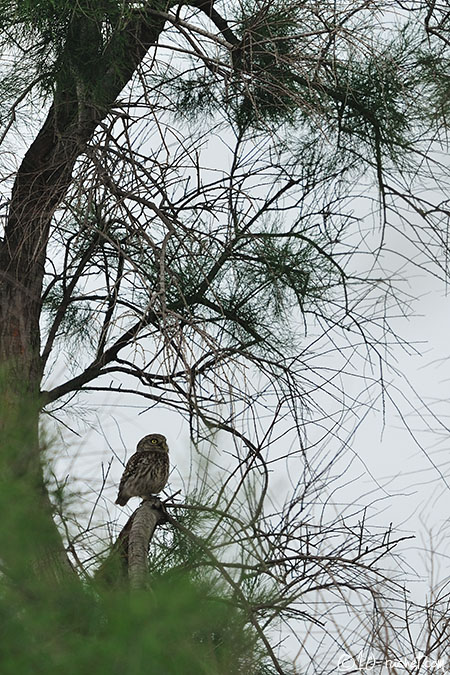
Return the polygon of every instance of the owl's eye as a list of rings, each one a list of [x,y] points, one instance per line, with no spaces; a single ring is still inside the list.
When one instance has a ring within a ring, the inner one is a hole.
[[[157,444],[158,442],[158,440],[156,439],[151,439],[151,443],[153,444]]]

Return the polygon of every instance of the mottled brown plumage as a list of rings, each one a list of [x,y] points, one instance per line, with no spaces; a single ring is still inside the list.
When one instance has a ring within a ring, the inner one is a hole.
[[[116,504],[124,506],[131,497],[137,496],[144,499],[159,493],[167,483],[169,472],[169,464],[168,449],[166,438],[160,434],[152,434],[146,436],[139,441],[135,452],[127,463],[120,482]]]

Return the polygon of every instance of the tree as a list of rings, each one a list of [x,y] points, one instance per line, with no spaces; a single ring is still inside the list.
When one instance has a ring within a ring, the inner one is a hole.
[[[202,443],[216,433],[228,434],[236,444],[236,456],[227,441],[226,477],[211,502],[214,525],[196,535],[180,518],[177,543],[190,538],[204,566],[217,568],[272,658],[272,666],[283,672],[264,629],[279,617],[318,619],[297,606],[304,594],[361,588],[375,598],[378,554],[392,550],[390,530],[378,538],[366,533],[363,508],[350,528],[335,517],[321,521],[316,536],[310,533],[317,516],[313,501],[325,493],[324,481],[342,453],[327,455],[323,446],[366,401],[346,401],[339,379],[348,381],[347,363],[361,373],[363,359],[379,358],[380,371],[363,383],[368,397],[382,378],[382,346],[389,338],[385,312],[376,308],[396,301],[397,291],[378,265],[392,229],[409,220],[409,247],[420,266],[430,266],[438,244],[444,252],[447,211],[440,192],[449,174],[439,158],[446,145],[448,47],[434,3],[417,13],[415,3],[215,2],[164,3],[160,2],[31,2],[0,1],[5,70],[1,91],[6,113],[3,117],[5,223],[0,252],[0,356],[3,369],[3,426],[13,438],[20,429],[19,452],[3,451],[7,477],[35,496],[49,534],[45,548],[30,553],[40,577],[49,560],[57,578],[73,567],[52,520],[59,501],[49,497],[38,436],[39,409],[52,414],[73,396],[95,391],[138,394],[152,405],[164,405],[187,417],[194,442]],[[298,478],[285,502],[268,511],[271,462],[284,453]],[[238,583],[208,543],[219,533],[242,551]],[[372,223],[378,239],[373,245],[354,213],[355,202],[367,216],[373,207],[382,223]],[[73,372],[54,385],[45,383],[66,352],[70,354]],[[18,155],[21,135],[32,138],[16,168],[11,167],[11,152]],[[223,157],[208,157],[207,137],[220,141]],[[204,493],[184,506],[185,512],[206,510]],[[332,364],[314,358],[334,343]],[[277,438],[285,434],[295,446],[281,453]],[[446,275],[445,255],[432,272]],[[371,257],[366,267],[360,263],[361,253]],[[252,553],[242,541],[257,541]],[[425,182],[431,194],[417,191]],[[269,593],[266,575],[275,583]]]

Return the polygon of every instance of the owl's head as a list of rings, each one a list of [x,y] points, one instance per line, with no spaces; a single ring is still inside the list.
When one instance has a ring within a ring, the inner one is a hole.
[[[154,451],[167,452],[169,451],[166,439],[164,435],[158,434],[151,434],[144,437],[138,442],[136,450],[139,452],[146,451]]]

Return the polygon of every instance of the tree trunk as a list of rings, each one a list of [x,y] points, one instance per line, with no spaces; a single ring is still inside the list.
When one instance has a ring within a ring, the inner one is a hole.
[[[157,525],[168,520],[167,511],[151,500],[145,500],[132,514],[125,525],[95,574],[96,581],[107,588],[124,587],[128,584],[130,588],[137,590],[146,587],[148,578],[148,548]]]
[[[151,501],[145,500],[135,512],[129,535],[128,546],[128,573],[130,589],[137,590],[145,588],[148,581],[148,551],[150,542],[157,525],[164,520],[164,515],[161,509],[156,508],[155,504]]]
[[[117,97],[144,57],[150,45],[156,44],[165,21],[147,15],[140,9],[124,28],[119,38],[123,46],[122,63],[113,62],[107,50],[99,66],[98,81],[102,83],[101,98],[87,87],[81,87],[76,74],[72,78],[56,85],[54,100],[43,126],[26,153],[17,173],[11,196],[8,218],[3,239],[0,243],[0,374],[2,393],[0,416],[0,432],[7,427],[13,408],[20,406],[24,396],[31,396],[33,409],[29,432],[23,442],[19,452],[13,456],[4,451],[1,460],[18,480],[27,475],[30,480],[29,487],[35,491],[36,503],[52,521],[52,508],[43,482],[39,453],[38,424],[39,405],[36,405],[43,370],[40,352],[40,316],[46,254],[52,217],[65,195],[70,184],[73,168],[78,156],[82,153],[100,121],[105,118]],[[49,560],[66,558],[62,568],[68,569],[69,564],[61,542],[58,551],[50,551],[43,557]],[[80,28],[78,37],[82,49],[83,33]]]
[[[27,152],[18,171],[12,192],[8,219],[5,230],[5,235],[0,250],[0,362],[6,364],[11,380],[11,386],[20,390],[24,387],[33,394],[37,396],[42,373],[40,362],[40,335],[39,324],[44,270],[51,218],[67,189],[78,152],[78,146],[74,139],[60,137],[54,103],[49,112],[45,123]]]

